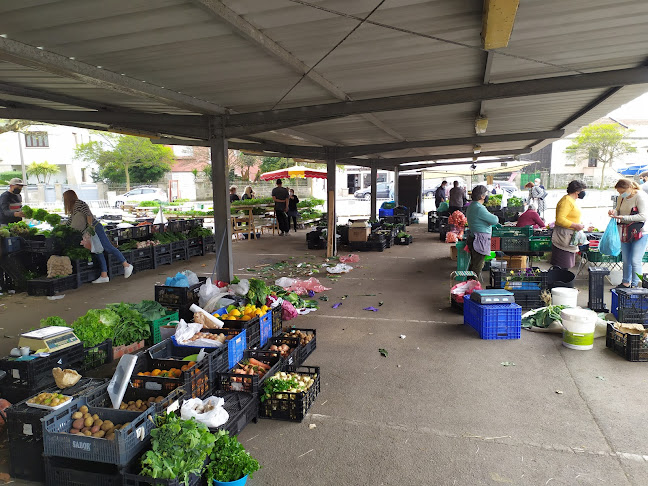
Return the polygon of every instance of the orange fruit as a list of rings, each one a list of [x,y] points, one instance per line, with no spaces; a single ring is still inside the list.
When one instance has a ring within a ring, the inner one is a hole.
[[[242,317],[241,318],[240,320],[244,321],[248,321],[252,319],[252,316],[247,314]]]
[[[151,372],[151,376],[159,376],[161,374],[161,370],[159,369],[155,369]]]

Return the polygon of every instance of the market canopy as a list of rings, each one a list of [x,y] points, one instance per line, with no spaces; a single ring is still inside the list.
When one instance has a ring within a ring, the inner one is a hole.
[[[327,179],[327,171],[323,170],[313,169],[302,166],[294,166],[292,167],[286,168],[264,173],[260,177],[261,180],[270,180],[294,178],[314,178]]]
[[[617,169],[617,173],[622,175],[635,176],[642,174],[648,170],[648,165],[644,164],[640,165],[635,165],[620,169]]]

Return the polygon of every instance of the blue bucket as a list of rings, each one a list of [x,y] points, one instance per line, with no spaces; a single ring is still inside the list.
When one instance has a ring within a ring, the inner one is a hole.
[[[245,476],[235,481],[226,482],[222,482],[217,480],[213,480],[215,486],[243,486],[247,483],[248,475]]]

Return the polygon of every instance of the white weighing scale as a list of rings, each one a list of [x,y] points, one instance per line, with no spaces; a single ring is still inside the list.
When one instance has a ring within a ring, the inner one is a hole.
[[[35,352],[56,352],[76,345],[81,343],[78,337],[74,334],[72,329],[68,327],[58,326],[52,326],[21,334],[19,340],[19,347],[28,347]]]

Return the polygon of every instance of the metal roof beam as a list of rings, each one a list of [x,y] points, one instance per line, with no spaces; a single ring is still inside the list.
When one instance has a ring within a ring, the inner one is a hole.
[[[339,118],[352,115],[439,106],[498,99],[512,98],[575,91],[648,83],[648,67],[640,67],[626,69],[512,82],[492,84],[404,95],[339,102],[283,109],[227,115],[226,126],[241,126],[283,121],[300,121],[328,117]]]
[[[463,161],[447,162],[416,165],[410,166],[401,166],[399,171],[403,172],[409,170],[419,170],[429,168],[459,165],[474,164],[497,163],[503,163],[512,162],[516,160],[513,158],[499,158],[501,159],[483,160],[473,161],[469,160]]]
[[[0,60],[32,68],[97,86],[104,89],[120,92],[136,97],[150,99],[168,105],[194,112],[219,115],[225,113],[226,109],[216,104],[189,96],[136,79],[118,74],[114,72],[74,60],[64,56],[28,45],[11,39],[0,37]]]
[[[491,135],[487,135],[445,139],[439,139],[402,142],[382,144],[342,147],[337,150],[342,157],[352,157],[415,148],[443,147],[443,146],[466,145],[535,140],[536,139],[560,139],[564,134],[564,130],[557,130],[553,131],[548,131]]]
[[[345,92],[318,72],[310,67],[267,35],[219,0],[194,0],[213,14],[217,16],[244,37],[283,63],[333,95],[340,100],[352,101],[353,99]],[[406,140],[403,136],[371,114],[365,114],[361,116],[381,130],[398,140]]]
[[[228,147],[240,150],[261,151],[276,153],[281,155],[286,154],[291,154],[300,157],[311,157],[325,159],[326,152],[324,148],[316,147],[305,147],[290,145],[285,145],[271,142],[259,143],[229,142]]]
[[[532,149],[524,148],[525,149],[501,150],[489,152],[482,152],[478,155],[469,152],[445,154],[439,155],[419,156],[403,157],[379,159],[355,159],[356,160],[371,160],[377,163],[379,168],[388,168],[408,163],[419,162],[429,163],[430,161],[467,158],[478,157],[478,158],[487,157],[494,157],[530,153]],[[336,163],[354,164],[354,159],[341,159]]]
[[[519,4],[519,0],[484,0],[483,4],[482,25],[482,30],[481,34],[482,40],[482,47],[485,49],[494,49],[507,47],[511,36]]]

